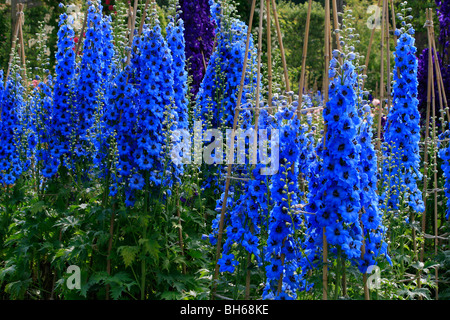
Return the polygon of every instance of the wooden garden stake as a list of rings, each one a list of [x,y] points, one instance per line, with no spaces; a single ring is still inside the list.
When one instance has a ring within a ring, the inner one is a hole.
[[[262,43],[263,17],[264,9],[264,0],[260,0],[260,15],[258,33],[257,63],[257,74],[256,97],[255,124],[255,128],[253,138],[252,163],[256,164],[257,160],[257,137],[259,118],[260,91],[261,83],[261,65]],[[245,297],[248,301],[250,295],[251,273],[250,269],[251,259],[251,255],[252,254],[248,253],[247,260],[247,267],[246,282]]]
[[[263,20],[264,4],[264,0],[260,0],[260,10],[261,14],[259,22],[258,35],[257,61],[257,74],[256,97],[255,124],[254,137],[252,155],[252,163],[256,164],[257,160],[257,136],[256,132],[258,131],[259,119],[260,92],[261,90],[261,66],[262,44]]]
[[[381,38],[381,48],[380,46],[381,54],[380,87],[380,99],[378,119],[377,138],[377,148],[380,153],[381,151],[381,129],[382,125],[381,125],[383,113],[384,95],[385,95],[384,88],[384,44],[385,36],[384,38],[385,31],[386,5],[387,0],[383,0],[382,18],[382,22],[381,29],[382,27]],[[381,157],[378,158],[381,159]]]
[[[385,31],[386,55],[386,62],[387,84],[387,112],[388,114],[391,106],[391,73],[390,52],[390,46],[389,29],[390,31],[389,22],[389,7],[388,0],[386,0],[385,17],[385,24],[386,22]]]
[[[135,0],[134,3],[133,11],[131,12],[130,10],[130,15],[129,17],[130,21],[129,28],[130,26],[129,41],[129,46],[132,47],[133,43],[135,26],[136,20],[136,14],[137,10],[138,0]],[[127,63],[125,64],[129,65],[131,57],[131,49],[127,54]],[[130,8],[131,10],[131,6],[130,4]]]
[[[21,56],[23,71],[23,78],[25,83],[25,87],[29,86],[28,85],[26,69],[26,62],[25,49],[23,35],[23,31],[22,26],[24,23],[24,19],[23,8],[20,15],[19,24],[19,40],[21,52]]]
[[[146,0],[143,13],[141,19],[138,31],[138,34],[141,35],[143,30],[143,25],[144,25],[147,13],[147,10],[149,6],[150,2],[150,0]]]
[[[368,66],[370,59],[370,55],[373,42],[374,36],[376,29],[376,27],[373,27],[371,34],[370,40],[369,41],[368,50],[366,56],[365,66],[364,73],[362,74],[366,75],[367,74]],[[381,3],[382,0],[378,0],[378,5],[376,6],[380,7]]]
[[[11,47],[10,57],[6,74],[5,81],[5,83],[8,79],[10,72],[10,68],[11,68],[14,51],[18,40],[21,47],[21,52],[19,52],[19,55],[21,55],[24,69],[25,70],[24,54],[23,43],[23,36],[21,31],[22,27],[21,28],[23,16],[23,7],[24,7],[23,3],[19,3],[18,5],[17,3],[17,14],[19,17],[16,21],[16,23],[14,31],[14,35]],[[1,117],[1,113],[0,111],[0,115]]]
[[[434,99],[434,95],[432,91],[434,87],[433,84],[434,80],[433,69],[433,64],[431,38],[431,34],[429,16],[428,9],[427,12],[427,18],[428,26],[427,24],[428,40],[429,51],[428,54],[428,73],[427,96],[427,100],[426,119],[425,126],[424,155],[424,178],[423,195],[423,199],[425,210],[422,216],[422,233],[425,229],[426,215],[427,194],[428,180],[428,151],[429,129],[430,114],[431,104],[431,100]],[[421,273],[419,269],[417,279],[418,287],[421,288]],[[417,260],[417,254],[415,246],[415,232],[413,228],[413,237],[414,251],[416,255],[416,262]],[[423,255],[424,245],[422,244],[420,256],[420,261],[423,261]]]
[[[270,8],[271,8],[270,4],[270,0],[266,0],[267,14],[267,47],[268,69],[268,106],[272,108],[272,49],[271,30],[271,21]],[[273,109],[268,109],[271,110]]]
[[[78,41],[76,48],[75,55],[75,57],[79,54],[81,46],[82,41],[84,36],[85,30],[87,26],[87,19],[89,8],[89,6],[86,10],[84,17],[84,19],[82,27]]]
[[[331,27],[330,16],[330,5],[329,0],[325,0],[325,4],[325,61],[324,84],[324,105],[325,109],[329,98],[329,90],[328,86],[329,80],[330,47],[330,31]],[[326,229],[327,228],[323,227],[323,275],[322,279],[323,283],[323,300],[328,300],[327,291],[328,293],[328,247],[326,233]],[[327,123],[325,123],[324,128],[324,139],[323,137],[324,151],[326,148]]]
[[[437,237],[438,233],[437,226],[438,218],[437,220],[438,210],[438,187],[437,164],[437,156],[436,147],[437,146],[433,145],[433,178],[434,182],[433,186],[434,192],[434,233],[435,237],[434,241],[435,255],[437,255],[437,242],[438,238]],[[433,105],[432,112],[432,116],[433,120],[432,122],[433,138],[435,144],[437,140],[436,127],[436,110],[435,105],[436,101],[435,98],[435,94],[434,79],[432,82]],[[438,268],[435,268],[436,295],[436,300],[438,300]],[[432,13],[430,8],[429,14],[430,12],[430,21],[432,21]],[[435,67],[438,68],[438,63],[434,63]],[[439,94],[440,101],[442,104],[442,99]]]
[[[393,27],[394,35],[394,42],[397,46],[398,38],[395,32],[397,28],[396,25],[395,11],[394,4],[394,0],[390,0],[391,6],[391,15]],[[397,72],[397,76],[400,77],[400,72],[399,67],[396,68]]]
[[[428,8],[427,13],[427,25],[429,40],[429,68],[430,66],[430,59],[433,66],[433,57],[434,59],[434,72],[432,69],[430,74],[434,74],[437,76],[431,80],[431,87],[433,107],[433,138],[435,142],[437,140],[436,133],[436,125],[435,120],[436,116],[435,111],[435,97],[434,80],[436,80],[438,91],[440,110],[442,118],[442,131],[445,131],[444,103],[447,105],[440,67],[439,59],[437,55],[435,40],[434,27],[433,23],[432,10]],[[436,148],[433,148],[433,164],[434,184],[433,188],[434,196],[434,240],[435,256],[438,252],[438,217],[437,194],[438,190],[437,183],[437,163]],[[438,287],[438,268],[435,268],[436,294],[436,300],[439,300]],[[422,216],[422,232],[425,233],[425,218]],[[424,243],[422,243],[421,254],[421,260],[423,263],[424,249]],[[450,120],[448,116],[446,120]],[[448,113],[448,109],[446,109]]]
[[[306,62],[308,49],[309,31],[310,27],[310,23],[312,4],[312,0],[308,0],[308,7],[306,23],[304,39],[303,48],[302,61],[302,65],[300,81],[299,86],[298,102],[297,111],[297,118],[301,120],[301,107],[303,100],[303,91],[305,82]]]
[[[256,0],[253,0],[251,10],[249,23],[247,33],[246,46],[243,67],[238,96],[237,103],[235,111],[233,125],[233,129],[231,135],[230,152],[228,157],[229,161],[227,168],[227,173],[226,182],[223,201],[219,223],[219,228],[218,232],[217,245],[215,266],[215,270],[213,280],[213,287],[211,291],[213,300],[216,292],[217,286],[217,281],[219,273],[219,266],[218,262],[221,251],[224,222],[224,218],[225,214],[230,185],[232,164],[234,156],[234,143],[239,112],[239,108],[241,104],[244,86],[245,77],[247,64],[248,60],[248,56],[251,32],[253,20],[255,9]]]
[[[310,24],[311,16],[312,4],[312,0],[308,0],[308,8],[306,22],[303,47],[302,60],[302,64],[300,80],[299,87],[298,99],[297,114],[297,119],[300,120],[301,118],[301,113],[303,98],[303,94],[305,85],[306,63],[308,49],[309,35]],[[302,192],[305,192],[305,185],[303,182],[303,175],[304,174],[300,173]],[[292,172],[294,172],[294,163],[292,166]]]
[[[271,0],[273,10],[273,14],[278,38],[278,40],[282,62],[284,72],[285,82],[286,91],[288,92],[291,91],[287,66],[285,52],[282,36],[280,25],[278,17],[277,8],[275,0]],[[290,95],[288,98],[290,103],[291,101],[292,103],[292,99]]]
[[[433,93],[434,85],[433,58],[432,50],[433,51],[431,36],[431,23],[429,15],[428,9],[426,10],[427,22],[428,46],[428,74],[427,97],[427,103],[425,128],[424,153],[424,175],[423,198],[425,209],[426,209],[427,200],[427,196],[426,195],[428,187],[428,148],[429,132],[430,112],[432,101],[432,99],[434,103],[434,91]],[[422,225],[421,223],[422,232],[425,232],[426,214],[426,210],[425,211],[422,216]],[[424,243],[421,247],[420,261],[423,262],[424,254]]]
[[[339,29],[338,12],[337,7],[337,2],[336,0],[332,0],[333,18],[334,27],[335,31],[338,29]],[[340,37],[339,33],[336,33],[336,40],[337,50],[341,51]]]

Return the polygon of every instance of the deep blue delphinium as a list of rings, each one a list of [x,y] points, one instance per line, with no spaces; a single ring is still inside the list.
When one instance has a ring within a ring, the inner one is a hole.
[[[115,83],[116,73],[120,72],[117,67],[117,56],[114,49],[111,22],[111,16],[103,16],[100,25],[100,30],[97,32],[100,39],[100,44],[98,48],[99,64],[96,68],[100,71],[100,79],[99,90],[96,94],[96,101],[94,106],[95,120],[91,130],[90,139],[93,149],[93,162],[94,168],[98,168],[97,173],[99,177],[104,177],[109,174],[110,168],[108,167],[109,161],[107,161],[108,156],[114,153],[114,146],[110,144],[111,135],[114,126],[109,126],[105,121],[106,112],[110,111],[115,102],[114,99],[109,106],[109,99],[113,89],[117,90]],[[112,191],[116,191],[115,187]]]
[[[103,53],[103,46],[106,45],[103,40],[102,29],[103,31],[102,11],[101,4],[99,7],[93,4],[88,7],[86,38],[84,39],[82,57],[77,85],[76,106],[74,114],[73,127],[75,156],[84,158],[87,162],[93,155],[93,135],[95,120],[95,114],[102,108],[102,103],[100,94],[104,83],[104,79],[103,72],[107,76],[107,68],[102,65],[104,60]],[[107,59],[110,55],[105,51]]]
[[[263,294],[263,299],[293,299],[297,298],[297,292],[302,286],[299,269],[299,263],[301,255],[300,250],[301,246],[300,239],[295,236],[296,231],[301,228],[302,220],[300,215],[296,213],[296,207],[299,203],[298,177],[299,173],[298,163],[300,152],[299,148],[300,122],[296,117],[295,108],[287,107],[278,111],[276,127],[279,131],[279,171],[271,177],[270,190],[273,206],[268,219],[268,237],[264,252],[266,264],[266,281]],[[281,288],[278,287],[281,279]]]
[[[305,241],[306,247],[305,253],[308,259],[302,263],[309,269],[318,263],[320,249],[323,245],[323,230],[325,230],[326,239],[331,248],[331,254],[341,251],[349,261],[356,262],[360,258],[363,236],[359,218],[359,213],[361,209],[361,176],[359,171],[360,153],[361,148],[357,139],[357,130],[361,121],[358,115],[356,90],[357,76],[355,68],[350,60],[345,59],[341,66],[334,56],[330,65],[335,76],[329,86],[329,100],[324,111],[324,119],[327,123],[326,142],[319,141],[316,150],[316,161],[310,166],[309,181],[309,193],[306,211],[313,214],[307,215],[307,237]]]
[[[53,103],[52,100],[53,90],[53,78],[49,75],[45,80],[40,82],[33,91],[30,109],[32,122],[31,129],[35,136],[34,151],[34,155],[36,166],[44,178],[49,178],[53,176],[54,172],[52,166],[44,164],[52,162],[52,154],[51,149],[47,147],[51,141],[50,133],[51,123],[50,117]]]
[[[174,95],[174,101],[176,106],[176,110],[178,118],[176,119],[177,123],[177,129],[187,129],[189,124],[188,119],[188,99],[187,95],[188,91],[187,79],[188,75],[186,69],[186,56],[185,52],[184,27],[184,21],[179,17],[175,22],[171,21],[167,27],[167,42],[172,54],[173,63],[172,63],[174,75],[174,83],[173,87]]]
[[[216,19],[217,29],[216,49],[212,55],[198,93],[196,99],[193,116],[196,121],[201,121],[204,130],[209,129],[219,129],[224,131],[233,127],[234,116],[238,98],[245,56],[247,27],[243,22],[234,17],[229,13],[220,16],[220,4],[211,2],[212,17]],[[249,45],[248,59],[242,97],[240,107],[251,108],[251,104],[247,97],[254,97],[256,85],[255,50],[252,36]],[[223,166],[208,166],[204,172],[204,184],[202,188],[211,189],[220,194],[223,190],[223,184],[217,184],[217,176],[225,174]],[[239,120],[237,128],[247,130],[249,126]],[[245,116],[245,112],[238,112],[241,117],[251,117],[251,110]]]
[[[248,27],[241,21],[228,15],[227,17],[215,17],[222,20],[217,29],[217,42],[216,49],[212,55],[207,68],[206,74],[200,86],[196,101],[197,107],[195,118],[200,119],[205,122],[210,122],[210,128],[232,127],[242,73],[245,53]],[[256,75],[251,67],[255,65],[255,50],[252,37],[251,36],[249,47],[247,73],[245,79],[241,105],[246,105],[247,101],[246,99],[247,93],[253,93],[256,82]],[[218,4],[214,4],[211,8],[213,12],[213,17],[220,14]]]
[[[167,34],[167,43],[170,50],[172,58],[173,80],[173,97],[175,122],[173,127],[178,130],[187,130],[189,126],[188,93],[188,74],[186,70],[186,61],[184,32],[184,23],[178,13],[175,17],[176,21],[170,21],[166,28]],[[172,162],[171,166],[173,170],[173,177],[177,182],[181,182],[180,175],[184,170],[183,166]],[[172,144],[176,144],[180,142],[179,138],[175,139],[172,135]]]
[[[75,80],[75,71],[76,69],[74,47],[74,38],[75,34],[72,26],[67,20],[67,14],[64,13],[60,15],[55,69],[56,73],[53,90],[53,107],[51,112],[49,128],[49,143],[51,153],[44,164],[43,172],[47,178],[53,177],[58,171],[61,164],[69,168],[70,162],[68,159],[71,148],[70,144],[73,119],[73,111]]]
[[[360,125],[357,140],[361,147],[359,170],[361,178],[361,206],[362,206],[360,222],[364,233],[365,252],[359,265],[361,272],[365,273],[368,267],[376,264],[375,258],[380,255],[384,255],[390,262],[390,258],[387,251],[387,244],[384,240],[385,234],[385,229],[382,222],[382,213],[379,207],[379,199],[377,191],[378,178],[377,177],[377,157],[372,138],[373,118],[370,106],[365,100],[361,100],[360,111],[364,118]]]
[[[420,213],[424,211],[424,206],[421,192],[417,185],[417,181],[421,181],[419,144],[420,138],[420,129],[419,125],[420,117],[418,109],[418,89],[417,74],[418,62],[415,56],[416,50],[414,44],[413,29],[409,29],[407,32],[401,33],[397,30],[399,36],[395,54],[395,69],[398,68],[400,73],[394,72],[393,105],[390,109],[385,128],[385,137],[386,147],[383,153],[384,157],[383,176],[386,187],[381,197],[381,202],[389,209],[399,210],[400,201],[399,196],[406,191],[405,201],[415,212]]]
[[[22,137],[24,130],[23,123],[24,101],[23,97],[24,89],[20,82],[21,78],[18,73],[14,79],[11,76],[7,79],[5,87],[3,87],[3,71],[0,71],[0,160],[0,187],[6,187],[14,185],[26,168],[26,164],[23,155],[23,148],[25,147],[22,142]]]
[[[111,86],[108,88],[105,109],[102,122],[105,122],[106,134],[108,138],[105,147],[110,148],[114,142],[117,147],[117,155],[113,158],[117,158],[116,173],[110,173],[115,176],[118,183],[122,185],[127,185],[130,180],[134,168],[136,168],[135,159],[133,152],[137,147],[136,130],[137,124],[138,106],[136,102],[138,97],[138,91],[133,84],[128,81],[131,67],[127,67],[124,71],[120,72],[111,82]],[[127,194],[127,198],[125,202],[128,206],[134,205],[135,198],[130,189],[126,189]]]
[[[210,5],[208,0],[199,0],[195,1],[187,0],[180,0],[179,3],[182,11],[180,14],[181,19],[184,21],[185,29],[183,30],[186,41],[185,52],[188,66],[189,74],[192,78],[191,89],[191,93],[194,97],[198,92],[201,83],[206,72],[205,64],[207,66],[213,50],[215,33],[215,24],[211,17]]]
[[[161,33],[161,28],[157,20],[154,26],[145,28],[140,39],[139,49],[140,55],[139,60],[140,68],[137,80],[140,85],[139,96],[139,120],[137,124],[137,148],[132,150],[135,158],[135,162],[139,170],[147,171],[150,185],[155,186],[160,186],[163,182],[166,183],[165,179],[170,179],[170,175],[165,172],[167,168],[164,159],[163,147],[167,142],[163,134],[167,130],[177,129],[173,121],[177,119],[177,114],[174,109],[174,75],[172,55],[168,46],[164,38]],[[169,119],[169,125],[164,125],[165,119]]]

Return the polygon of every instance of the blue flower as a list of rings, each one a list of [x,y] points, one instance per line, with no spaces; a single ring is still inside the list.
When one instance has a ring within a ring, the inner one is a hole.
[[[137,190],[141,190],[144,186],[145,182],[143,177],[138,173],[137,173],[132,176],[131,175],[130,183],[130,187],[133,189]]]
[[[219,266],[220,264],[220,272],[228,272],[232,273],[235,271],[235,267],[239,264],[239,262],[235,260],[234,254],[230,254],[226,255],[224,254],[218,261]]]

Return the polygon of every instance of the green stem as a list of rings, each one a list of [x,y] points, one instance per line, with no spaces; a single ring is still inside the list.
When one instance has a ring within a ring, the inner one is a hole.
[[[143,234],[143,238],[144,242],[147,237],[147,223],[145,219],[146,219],[148,210],[148,201],[149,189],[148,185],[149,185],[148,173],[146,170],[145,174],[144,203],[144,213]],[[145,294],[146,272],[146,263],[145,254],[144,254],[141,261],[141,273],[142,271],[141,280],[141,300],[145,300]]]
[[[337,248],[337,259],[336,268],[335,291],[335,299],[336,301],[339,297],[340,291],[340,276],[341,258],[341,248],[339,245]]]

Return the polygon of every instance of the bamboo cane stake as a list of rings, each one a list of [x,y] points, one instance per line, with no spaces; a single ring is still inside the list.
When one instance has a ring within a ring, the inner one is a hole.
[[[306,64],[308,49],[309,34],[310,24],[312,5],[312,0],[308,0],[308,7],[304,39],[303,48],[302,61],[302,65],[300,81],[299,86],[298,102],[297,111],[297,118],[301,120],[301,107],[303,99],[303,92],[305,80]]]
[[[17,11],[19,12],[15,13],[19,16],[19,19],[16,20],[16,23],[14,31],[14,35],[11,47],[10,60],[9,58],[8,68],[6,73],[5,82],[6,82],[9,76],[10,72],[10,68],[11,68],[14,51],[17,43],[19,31],[20,21],[20,15],[23,9],[23,4],[21,3],[20,2],[17,6]],[[1,113],[0,115],[1,117]]]
[[[128,40],[131,36],[131,29],[132,13],[132,9],[133,11],[131,4],[129,4],[129,7],[127,13],[127,24],[128,36]]]
[[[434,63],[438,89],[439,102],[441,114],[443,119],[442,124],[442,129],[444,132],[444,125],[443,94],[445,91],[443,84],[439,60],[437,55],[435,39],[434,31],[433,18],[433,13],[432,9],[429,9],[429,15],[431,38],[431,42],[433,50],[435,63]],[[435,239],[434,243],[435,255],[439,254],[438,253],[438,218],[437,195],[438,190],[437,185],[437,165],[436,148],[434,148],[434,194],[435,207],[434,218],[434,233]],[[438,279],[439,275],[438,272],[438,268],[435,268],[436,294],[436,300],[439,300],[439,292]],[[435,114],[435,108],[433,108],[433,124],[434,138],[436,141]],[[433,80],[432,89],[434,93],[434,82]]]
[[[271,17],[270,10],[271,6],[270,4],[270,0],[266,0],[267,24],[267,47],[268,69],[268,107],[272,106],[272,53],[272,49],[271,30]]]
[[[256,165],[257,159],[257,135],[259,123],[259,119],[260,109],[259,107],[260,103],[261,79],[261,66],[262,44],[263,21],[264,5],[264,0],[260,0],[260,9],[261,15],[259,20],[258,35],[257,61],[257,78],[255,104],[256,102],[255,115],[255,131],[253,144],[252,159],[252,163]]]
[[[129,42],[129,46],[132,47],[133,43],[135,26],[136,20],[136,16],[137,10],[138,0],[135,0],[134,3],[133,9],[132,13],[130,17],[131,18],[130,25]],[[131,49],[127,54],[127,63],[125,64],[129,65],[131,57]],[[131,9],[131,4],[130,7]]]
[[[436,146],[433,146],[433,173],[434,185],[433,183],[434,191],[434,232],[436,237],[438,234],[437,226],[438,218],[437,220],[438,210],[438,187],[437,164],[437,159]],[[433,135],[433,139],[435,142],[437,137],[436,134],[436,110],[435,106],[436,100],[434,96],[435,92],[434,81],[432,81],[433,106],[432,111],[432,119],[433,117],[432,125]],[[438,300],[438,268],[435,268],[436,293],[436,300]],[[437,237],[434,240],[435,255],[437,255],[437,244],[438,240]],[[431,9],[430,11],[430,18],[431,16]],[[436,67],[439,64],[435,64]]]
[[[143,28],[145,21],[147,13],[148,8],[150,3],[150,0],[146,0],[143,13],[141,19],[138,31],[138,34],[141,35],[143,30]]]
[[[23,71],[23,78],[25,83],[25,87],[28,87],[27,73],[26,70],[26,62],[25,49],[24,42],[22,25],[24,24],[24,19],[23,8],[22,10],[19,19],[19,41],[21,52],[20,56],[21,56]]]
[[[328,87],[329,77],[330,45],[329,36],[330,38],[330,5],[329,0],[326,0],[325,3],[325,61],[324,84],[324,105],[325,109],[329,98],[329,89]],[[328,295],[327,297],[328,289],[328,246],[326,234],[326,229],[327,228],[323,227],[323,273],[322,279],[323,285],[323,300],[328,300]],[[324,150],[326,147],[327,123],[325,123],[324,128]]]
[[[386,57],[386,62],[387,84],[387,112],[388,114],[391,106],[391,76],[390,47],[390,40],[389,33],[390,29],[389,18],[389,5],[387,0],[386,0],[385,19],[386,27],[385,25],[386,31],[385,29]]]
[[[230,150],[229,157],[229,162],[227,168],[227,176],[223,201],[219,223],[219,228],[218,233],[216,254],[215,269],[213,280],[213,287],[211,291],[213,298],[217,288],[217,280],[219,273],[219,267],[218,262],[221,251],[224,220],[226,208],[227,200],[229,192],[232,164],[234,156],[231,158],[234,152],[234,143],[239,112],[237,108],[234,115],[233,128],[231,136]],[[255,10],[256,0],[253,0],[251,10],[249,24],[247,31],[246,49],[245,52],[243,67],[240,85],[240,89],[238,94],[237,105],[239,107],[241,103],[243,92],[246,70],[248,59],[249,46],[252,26],[254,14]]]
[[[377,148],[380,153],[381,151],[381,129],[382,125],[381,124],[383,112],[384,96],[385,95],[384,90],[384,44],[385,36],[384,38],[385,30],[385,22],[386,14],[385,16],[386,8],[386,1],[388,0],[383,0],[382,19],[382,24],[381,29],[382,27],[381,38],[381,45],[380,49],[381,53],[381,57],[380,78],[380,99],[378,119],[377,138]]]
[[[336,31],[339,27],[338,16],[337,6],[337,2],[336,0],[332,0],[333,16],[334,28]],[[340,37],[339,33],[336,33],[336,40],[337,50],[341,51]]]
[[[368,49],[366,56],[365,67],[363,74],[365,75],[367,74],[368,66],[370,59],[370,55],[373,42],[374,36],[376,29],[376,27],[375,26],[372,30],[371,35],[369,42]],[[376,6],[380,7],[381,3],[382,0],[378,0],[378,5]]]
[[[424,154],[424,175],[423,198],[425,210],[422,216],[421,226],[422,232],[425,232],[426,222],[426,210],[427,198],[426,194],[428,185],[428,149],[429,131],[430,111],[431,107],[432,99],[434,100],[434,95],[432,91],[434,79],[433,68],[432,48],[431,41],[431,33],[430,26],[427,26],[428,42],[429,49],[428,54],[428,73],[427,96],[427,101],[426,118],[425,127]],[[420,261],[423,262],[424,254],[424,245],[422,242],[420,257]],[[427,16],[427,20],[429,20],[429,13],[427,9]],[[419,288],[420,286],[420,280],[419,282]]]
[[[81,46],[82,41],[84,37],[85,30],[87,26],[87,19],[89,8],[89,6],[86,10],[84,17],[82,28],[80,32],[80,34],[76,48],[75,55],[75,57],[79,54]]]
[[[285,52],[282,36],[280,25],[278,17],[277,8],[275,0],[271,0],[274,19],[277,33],[278,41],[280,47],[280,51],[282,62],[285,80],[286,91],[291,91],[287,66]],[[288,98],[290,103],[291,101],[292,103],[292,99],[290,95]]]
[[[256,90],[255,127],[253,139],[254,139],[253,143],[252,158],[252,164],[256,164],[257,160],[257,136],[259,120],[259,110],[260,98],[261,76],[261,65],[262,43],[263,20],[264,6],[264,0],[260,0],[260,15],[258,31],[258,37],[257,60],[257,79]],[[248,301],[250,295],[251,273],[249,268],[250,264],[250,258],[251,256],[249,252],[247,259],[248,259],[247,266],[246,282],[245,297]]]
[[[304,87],[305,87],[306,63],[308,49],[309,35],[312,6],[312,0],[308,0],[308,8],[306,22],[303,47],[302,60],[302,64],[300,80],[299,85],[298,104],[297,109],[297,119],[301,121],[301,117]],[[300,178],[302,182],[301,184],[302,192],[305,193],[305,186],[303,182],[303,175],[304,174],[300,173]],[[294,163],[292,166],[292,173],[294,173]]]
[[[391,6],[391,15],[393,28],[394,34],[394,41],[395,45],[397,45],[398,39],[397,34],[396,36],[395,32],[397,28],[396,25],[395,10],[394,5],[394,1],[392,0],[390,0]],[[399,67],[397,67],[396,69],[397,71],[397,75],[399,79],[401,75],[400,72]]]

